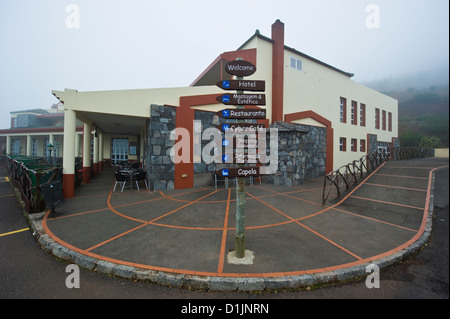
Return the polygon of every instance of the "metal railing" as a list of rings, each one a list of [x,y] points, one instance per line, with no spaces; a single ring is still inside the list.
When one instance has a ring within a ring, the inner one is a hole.
[[[416,158],[432,157],[434,154],[432,149],[427,149],[415,147],[398,148],[392,148],[388,151],[381,149],[375,151],[370,154],[362,156],[359,160],[355,160],[347,165],[342,166],[326,175],[325,174],[322,198],[322,205],[324,206],[331,194],[335,200],[336,199],[349,190],[353,186],[364,180],[368,176],[384,162],[392,160],[402,160]]]
[[[45,208],[45,203],[39,185],[51,181],[58,180],[62,180],[62,167],[56,167],[51,163],[47,163],[44,159],[36,157],[19,157],[13,158],[6,155],[0,156],[0,163],[7,171],[13,184],[20,194],[21,199],[24,204],[26,212],[33,213],[41,211]]]

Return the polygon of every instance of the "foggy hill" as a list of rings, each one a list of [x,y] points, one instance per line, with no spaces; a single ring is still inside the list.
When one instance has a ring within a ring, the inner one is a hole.
[[[449,92],[448,69],[433,73],[424,73],[409,77],[391,78],[364,84],[398,100],[399,102],[399,134],[401,146],[417,146],[422,136],[435,136],[439,138],[441,142],[440,147],[449,147]]]

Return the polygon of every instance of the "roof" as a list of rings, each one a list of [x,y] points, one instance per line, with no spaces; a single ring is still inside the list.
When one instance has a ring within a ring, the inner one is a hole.
[[[301,56],[321,65],[331,69],[344,75],[349,77],[353,77],[355,73],[352,73],[346,72],[328,64],[310,56],[306,54],[288,46],[284,45],[284,49],[291,52]],[[272,43],[274,42],[272,39],[265,36],[261,34],[259,30],[257,28],[254,35],[252,36],[237,49],[237,50],[241,50],[245,45],[256,37],[265,41]]]
[[[50,113],[46,110],[42,109],[29,109],[25,110],[15,111],[10,112],[10,114],[23,113],[30,113],[45,114]]]

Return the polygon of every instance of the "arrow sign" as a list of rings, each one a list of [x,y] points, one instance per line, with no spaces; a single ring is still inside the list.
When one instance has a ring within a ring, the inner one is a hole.
[[[260,124],[254,123],[256,124],[246,123],[226,123],[219,126],[217,127],[223,132],[229,132],[235,134],[247,134],[254,133],[263,132],[266,126],[265,124]]]
[[[217,175],[225,177],[245,177],[256,176],[260,176],[259,170],[259,166],[252,166],[250,167],[234,168],[222,169],[215,172]]]
[[[264,109],[225,109],[221,111],[217,113],[217,114],[223,118],[232,119],[265,119],[266,117],[266,110]],[[243,123],[242,123],[238,125],[243,125]]]
[[[225,90],[236,90],[257,91],[264,92],[265,90],[265,81],[255,80],[223,80],[225,81],[220,81],[216,83],[216,86]]]
[[[235,61],[228,62],[225,66],[225,71],[230,74],[232,75],[241,76],[248,76],[254,74],[256,71],[256,67],[251,63],[247,61],[241,60],[233,60]]]
[[[228,154],[223,154],[222,157],[222,162],[225,163],[248,163],[252,162],[253,163],[262,162],[263,158],[265,161],[265,156],[262,154],[250,154],[242,152],[234,152],[232,155]]]
[[[224,94],[216,98],[217,101],[226,105],[266,105],[266,103],[265,94],[242,94],[236,93],[230,94],[232,93],[228,94]]]

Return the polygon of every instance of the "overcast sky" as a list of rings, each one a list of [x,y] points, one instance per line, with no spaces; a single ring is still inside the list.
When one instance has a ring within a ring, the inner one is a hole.
[[[391,77],[411,75],[430,70],[449,70],[449,0],[319,0],[315,1],[263,0],[27,0],[0,0],[0,129],[10,127],[10,111],[37,108],[48,108],[57,101],[50,91],[68,88],[86,91],[189,86],[196,77],[222,52],[235,50],[259,29],[262,34],[270,38],[272,24],[279,18],[285,25],[285,44],[340,69],[355,74],[354,81],[363,82]]]

